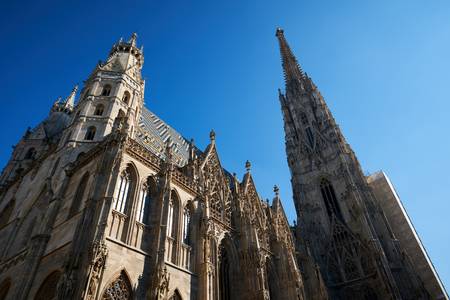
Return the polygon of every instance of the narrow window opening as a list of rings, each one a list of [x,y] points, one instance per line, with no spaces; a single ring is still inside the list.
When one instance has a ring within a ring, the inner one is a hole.
[[[188,207],[185,207],[183,214],[183,243],[187,245],[190,245],[191,236],[190,238],[191,232],[191,228],[190,230],[191,224],[190,225],[191,219],[191,215],[190,211]]]
[[[95,135],[96,131],[96,128],[93,126],[92,126],[88,128],[85,135],[85,140],[94,140]]]
[[[110,96],[111,91],[111,87],[110,85],[106,85],[103,87],[102,94],[100,95],[105,96]]]
[[[95,109],[94,114],[94,115],[98,116],[102,116],[104,111],[104,105],[102,104],[98,104]]]
[[[123,95],[122,100],[125,104],[128,104],[129,102],[130,97],[130,93],[127,91],[125,91]]]
[[[334,215],[341,220],[343,220],[342,214],[336,197],[335,192],[333,187],[329,181],[325,179],[322,179],[320,186],[322,197],[325,203],[326,208],[328,216],[330,217]]]

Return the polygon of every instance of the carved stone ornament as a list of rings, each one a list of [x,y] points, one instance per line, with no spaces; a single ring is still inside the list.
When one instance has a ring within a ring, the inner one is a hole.
[[[99,279],[103,270],[108,252],[107,246],[103,240],[101,241],[95,241],[92,248],[91,257],[91,274],[87,292],[86,299],[90,300],[95,298],[98,286]]]
[[[160,266],[158,270],[158,283],[159,281],[157,288],[158,298],[161,299],[166,295],[169,290],[170,279],[170,275],[167,270],[166,266],[162,267]]]

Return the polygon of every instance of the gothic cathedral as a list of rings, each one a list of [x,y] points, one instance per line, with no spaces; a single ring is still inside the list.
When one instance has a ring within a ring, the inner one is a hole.
[[[278,28],[276,35],[279,41],[286,86],[285,93],[279,96],[284,119],[288,163],[291,171],[294,201],[298,218],[297,225],[289,226],[276,185],[272,202],[264,201],[259,195],[251,173],[251,164],[247,160],[243,179],[226,170],[221,164],[214,131],[210,132],[210,144],[201,150],[143,105],[145,84],[141,75],[144,59],[143,48],[138,47],[135,33],[128,41],[121,40],[113,45],[106,60],[95,67],[80,92],[76,86],[65,99],[57,99],[44,120],[33,129],[28,129],[14,148],[12,155],[0,176],[0,300],[37,300],[68,299],[99,300],[152,299],[251,300],[368,299],[448,299],[441,283],[406,215],[396,194],[384,172],[365,177],[354,154],[341,133],[317,88],[299,66],[286,41],[282,30]]]

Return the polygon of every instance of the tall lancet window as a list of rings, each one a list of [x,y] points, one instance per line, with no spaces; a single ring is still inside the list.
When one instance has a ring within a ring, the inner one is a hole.
[[[174,204],[172,199],[171,198],[169,202],[168,213],[167,230],[167,235],[172,237],[173,230],[173,226],[174,208]]]
[[[341,220],[343,220],[342,214],[336,197],[334,189],[330,182],[326,179],[322,179],[320,185],[321,192],[326,208],[327,212],[330,217],[334,215]]]
[[[178,224],[179,204],[179,200],[177,195],[175,191],[172,191],[171,194],[170,201],[169,199],[168,216],[167,231],[167,235],[175,239],[177,238]]]
[[[307,140],[307,141],[312,149],[314,146],[314,136],[310,124],[306,115],[307,114],[301,113],[301,121],[304,128]]]
[[[183,217],[183,243],[187,245],[190,245],[190,240],[191,240],[190,236],[191,234],[190,230],[191,214],[190,209],[187,207],[184,208]]]
[[[131,179],[129,171],[127,169],[122,172],[122,173],[120,177],[119,186],[117,197],[114,207],[115,210],[120,212],[125,214],[125,210],[128,196],[130,188]]]
[[[137,210],[137,220],[142,223],[147,224],[149,223],[149,211],[150,201],[149,189],[146,183],[141,190],[139,196],[139,198]]]

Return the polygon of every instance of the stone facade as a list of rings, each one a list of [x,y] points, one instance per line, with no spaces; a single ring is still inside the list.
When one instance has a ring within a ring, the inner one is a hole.
[[[143,51],[136,46],[136,34],[127,41],[120,41],[113,46],[106,61],[98,64],[86,81],[76,102],[77,87],[65,100],[57,99],[48,117],[34,129],[29,129],[14,149],[12,156],[0,177],[0,299],[260,299],[304,299],[303,283],[296,260],[294,240],[276,188],[272,203],[264,201],[259,196],[247,161],[245,176],[240,180],[222,167],[213,131],[210,135],[210,144],[202,151],[144,107],[144,83],[141,74],[144,59]]]
[[[319,91],[312,81],[301,69],[287,43],[282,29],[278,29],[276,35],[279,41],[286,86],[285,94],[280,91],[280,101],[284,119],[287,158],[291,173],[294,201],[298,218],[298,223],[295,234],[299,265],[303,273],[306,299],[434,299],[435,292],[427,289],[416,268],[412,264],[410,258],[417,249],[406,249],[398,240],[383,209],[390,209],[377,200],[364,175],[353,151],[346,141]],[[440,294],[446,299],[445,291],[441,288]],[[386,196],[378,193],[378,197]]]
[[[279,94],[285,122],[287,156],[291,171],[298,226],[289,227],[276,186],[272,203],[260,199],[251,174],[251,164],[247,161],[245,176],[240,180],[221,166],[214,131],[210,132],[210,144],[202,151],[144,106],[144,81],[141,74],[144,61],[143,48],[138,48],[135,34],[127,41],[120,41],[113,45],[106,61],[98,64],[85,82],[76,102],[78,86],[64,100],[58,98],[50,110],[49,116],[36,127],[25,132],[0,176],[0,299],[200,299],[204,300],[259,299],[299,300],[316,299],[429,299],[430,295],[409,261],[408,256],[396,239],[360,168],[357,160],[338,128],[317,88],[300,69],[285,40],[282,30],[277,30],[286,81],[286,94]]]

